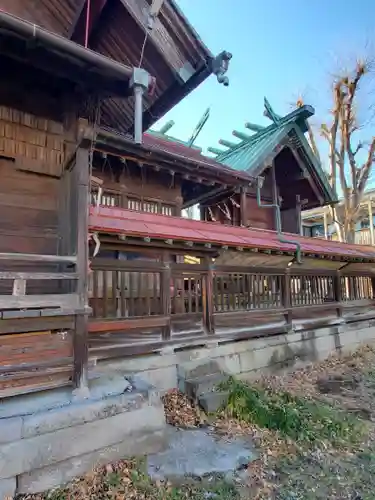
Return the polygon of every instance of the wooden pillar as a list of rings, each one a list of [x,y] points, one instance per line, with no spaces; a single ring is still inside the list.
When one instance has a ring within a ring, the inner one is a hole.
[[[301,199],[299,194],[297,194],[296,197],[296,211],[297,225],[297,229],[296,233],[302,235],[303,235],[302,218],[302,206]]]
[[[371,197],[368,201],[368,208],[369,226],[371,242],[371,245],[375,245],[374,229],[373,220],[372,203],[372,199]]]
[[[282,282],[282,304],[285,310],[284,315],[288,330],[292,325],[292,314],[291,291],[291,281],[290,268],[287,268],[284,276]]]
[[[248,219],[247,216],[247,187],[245,186],[241,186],[240,191],[240,225],[243,226],[247,226]]]
[[[77,285],[78,301],[79,312],[76,316],[76,320],[74,336],[74,384],[77,389],[82,390],[87,390],[88,386],[88,274],[88,264],[89,260],[88,245],[88,221],[89,213],[90,187],[89,148],[82,145],[77,149],[76,158],[76,162],[72,172],[75,191],[75,202],[76,210],[72,210],[71,219],[76,218],[76,223],[71,226],[76,228],[74,236],[75,241],[74,244],[77,257],[77,273],[79,277]]]
[[[371,281],[372,295],[373,300],[375,297],[375,278],[371,278]]]
[[[327,241],[328,239],[328,228],[327,213],[325,209],[323,216],[325,218],[323,219],[324,223],[324,237]]]
[[[177,196],[175,200],[175,204],[176,202],[173,212],[173,216],[181,217],[182,209],[183,199],[181,196]]]
[[[214,327],[213,318],[214,308],[213,285],[214,273],[212,259],[209,257],[205,257],[204,261],[207,267],[207,273],[203,281],[203,295],[202,293],[203,303],[204,323],[208,334],[214,334]]]
[[[200,219],[201,221],[205,221],[206,219],[206,207],[205,207],[201,205],[199,207],[200,215]]]
[[[279,197],[278,188],[276,180],[275,163],[273,160],[271,167],[272,192],[272,196],[273,204],[275,205],[279,205]],[[274,213],[274,230],[281,230],[284,228],[278,228],[277,225],[277,211],[276,207],[273,209]],[[282,222],[280,219],[280,223],[282,226]],[[281,217],[281,212],[280,215]]]
[[[340,317],[342,314],[342,307],[341,303],[342,299],[341,282],[341,275],[340,271],[337,271],[334,276],[333,281],[333,285],[334,301],[338,304],[337,309],[337,315]]]
[[[162,258],[163,265],[163,269],[160,276],[160,295],[162,312],[163,316],[168,317],[167,325],[163,327],[162,332],[162,340],[169,340],[171,336],[171,277],[172,279],[171,272],[170,254],[164,251]]]

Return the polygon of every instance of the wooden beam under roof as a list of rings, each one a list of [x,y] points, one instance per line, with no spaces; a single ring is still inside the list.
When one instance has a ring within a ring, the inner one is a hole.
[[[293,147],[289,147],[290,150],[297,162],[303,174],[303,175],[310,185],[310,186],[318,200],[321,206],[322,205],[324,204],[324,198],[321,193],[315,181],[312,177],[312,176],[307,170],[302,159],[297,151]]]
[[[77,9],[75,17],[68,34],[68,38],[84,46],[87,40],[87,46],[89,46],[90,37],[100,18],[103,10],[109,0],[81,0]],[[88,19],[88,27],[86,25]]]
[[[150,8],[146,0],[119,0],[147,36],[146,47],[147,51],[147,43],[152,43],[167,64],[181,80],[181,84],[185,82],[193,75],[194,70],[185,57],[179,50],[171,35],[158,18],[154,18],[153,27],[150,31],[148,27]]]

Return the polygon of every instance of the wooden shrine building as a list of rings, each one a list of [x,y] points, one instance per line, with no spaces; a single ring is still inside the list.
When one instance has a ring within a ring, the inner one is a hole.
[[[127,155],[107,156],[105,163],[101,149],[113,134],[104,130],[109,127],[126,134],[131,144],[141,151],[142,132],[211,74],[215,74],[219,82],[227,85],[226,71],[231,55],[225,52],[216,57],[211,54],[173,2],[166,1],[156,16],[146,1],[141,2],[90,0],[79,2],[4,0],[0,2],[0,57],[3,69],[0,87],[0,287],[0,398],[67,385],[87,387],[88,351],[88,321],[91,316],[88,293],[89,254],[88,249],[90,189],[95,198],[95,180],[92,170],[98,163],[102,172],[119,177]],[[141,176],[130,189],[138,194],[143,182]],[[173,199],[166,212],[179,201]],[[178,190],[167,190],[169,197]],[[153,194],[160,200],[160,191]]]
[[[212,73],[225,85],[229,84],[225,74],[231,55],[225,52],[214,58],[171,0],[165,2],[157,17],[145,15],[149,8],[148,2],[92,0],[89,19],[70,2],[40,0],[36,9],[27,0],[0,1],[1,60],[4,69],[0,87],[0,263],[0,398],[67,385],[87,390],[92,368],[103,361],[202,345],[291,332],[301,321],[305,328],[366,314],[374,304],[373,275],[375,256],[372,248],[300,237],[300,207],[311,208],[337,201],[304,136],[306,121],[314,110],[306,106],[282,118],[275,115],[266,101],[266,109],[274,123],[250,137],[237,133],[242,142],[209,159],[199,149],[159,134],[142,132]],[[199,203],[203,221],[182,218],[182,209]]]
[[[312,113],[312,108],[304,107],[282,119],[267,130],[269,136],[277,135],[279,142],[258,138],[257,143],[264,140],[265,147],[256,146],[251,170],[234,166],[203,156],[198,148],[189,147],[165,134],[145,133],[141,151],[126,138],[106,132],[100,133],[96,145],[98,153],[94,163],[94,175],[102,180],[100,202],[95,194],[90,208],[89,229],[100,243],[100,250],[92,262],[89,291],[89,302],[93,312],[89,324],[89,357],[96,362],[125,356],[157,352],[170,345],[174,350],[203,345],[209,341],[224,342],[290,332],[301,322],[307,328],[366,313],[373,302],[372,276],[375,258],[371,248],[305,238],[299,235],[301,205],[316,206],[337,201],[303,134],[303,123]],[[181,218],[181,208],[200,203],[203,221]],[[237,150],[242,156],[244,148],[253,148],[252,140],[244,139]],[[288,184],[294,187],[288,198]],[[233,147],[231,151],[233,160],[237,149]]]

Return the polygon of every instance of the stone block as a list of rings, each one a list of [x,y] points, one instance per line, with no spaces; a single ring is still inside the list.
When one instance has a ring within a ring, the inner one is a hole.
[[[178,378],[183,378],[187,380],[192,379],[196,379],[207,376],[212,375],[219,375],[224,372],[221,366],[219,360],[215,359],[213,360],[208,357],[204,359],[201,359],[178,365],[177,368],[177,372]]]
[[[358,321],[354,320],[341,325],[340,324],[339,331],[339,332],[356,331],[360,329],[370,328],[369,327],[370,325],[369,320],[364,320],[362,319],[361,321],[357,320]]]
[[[155,387],[162,393],[177,387],[177,373],[176,364],[166,367],[143,371],[141,373],[142,378],[151,384]]]
[[[0,444],[12,442],[21,439],[22,428],[23,422],[21,417],[12,417],[8,418],[0,418]]]
[[[56,431],[63,428],[72,427],[94,421],[107,418],[122,413],[140,408],[145,402],[145,397],[139,393],[132,394],[126,393],[115,397],[111,397],[93,402],[88,400],[60,408],[23,417],[23,422],[22,437],[27,438]]]
[[[147,370],[151,370],[169,367],[176,363],[175,359],[175,355],[171,353],[162,355],[156,354],[131,358],[132,357],[116,361],[112,360],[102,361],[98,364],[98,370],[104,373],[111,373],[115,372],[122,373],[128,373],[141,372]]]
[[[231,354],[227,354],[222,358],[221,365],[223,369],[224,372],[233,375],[240,373],[241,368],[240,361],[240,357],[238,353],[235,353]]]
[[[15,477],[11,477],[13,478],[1,479],[0,482],[0,499],[3,500],[13,499],[14,496],[15,498],[16,492],[17,483]]]
[[[76,457],[39,469],[34,470],[28,473],[22,474],[18,478],[18,484],[17,493],[30,494],[42,492],[66,484],[76,477],[80,476],[92,470],[95,466],[104,465],[118,460],[162,451],[167,446],[166,434],[164,430],[138,433],[131,434],[131,438],[126,439],[122,442],[93,452]],[[0,483],[0,492],[1,490],[1,481]]]
[[[165,426],[165,418],[163,405],[153,406],[146,405],[136,410],[118,414],[114,416],[37,436],[20,440],[0,446],[0,478],[8,478],[50,465],[113,445],[132,438],[133,433],[140,432],[150,432],[154,430],[162,430]]]
[[[199,397],[199,403],[200,405],[206,413],[212,413],[216,412],[226,405],[228,401],[229,393],[228,391],[219,391],[215,392],[207,393]]]
[[[281,354],[286,345],[285,341],[283,345],[266,346],[262,349],[256,350],[249,349],[248,351],[240,353],[241,373],[266,367],[275,362],[272,359],[276,352]]]
[[[374,339],[375,341],[375,327],[367,327],[369,328],[359,329],[357,333],[358,337],[358,339],[362,344],[371,343]]]
[[[187,396],[194,400],[203,394],[211,392],[221,383],[227,381],[230,375],[224,374],[215,374],[213,375],[209,375],[195,379],[185,380],[185,392]]]

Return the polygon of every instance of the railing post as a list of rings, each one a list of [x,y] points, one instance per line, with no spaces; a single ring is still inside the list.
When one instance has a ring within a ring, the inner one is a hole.
[[[284,315],[288,330],[292,327],[292,312],[291,289],[291,279],[290,270],[291,269],[287,268],[283,277],[282,286],[282,302],[283,306],[286,311]]]
[[[160,293],[162,313],[165,316],[170,317],[167,325],[162,328],[162,340],[166,341],[170,339],[171,335],[171,272],[170,259],[169,255],[165,253],[162,259],[163,264],[163,268],[160,274]]]
[[[337,314],[340,318],[342,315],[342,308],[341,303],[342,299],[341,280],[341,275],[340,271],[337,271],[334,276],[333,279],[333,285],[334,301],[338,304],[339,304],[337,308]]]
[[[215,334],[214,330],[213,317],[214,309],[213,284],[214,276],[213,265],[210,259],[206,257],[205,262],[207,266],[207,273],[204,280],[204,285],[202,297],[203,301],[204,321],[208,334]]]
[[[372,296],[373,300],[375,297],[375,278],[372,278],[371,276],[371,282],[372,294],[373,298]]]
[[[76,218],[76,225],[72,224],[76,229],[73,236],[75,240],[73,243],[77,257],[77,266],[78,282],[77,287],[79,312],[76,316],[74,339],[74,370],[73,379],[75,387],[83,397],[88,391],[88,285],[88,261],[89,263],[88,240],[89,188],[90,175],[89,174],[89,149],[81,144],[76,153],[76,161],[72,172],[74,181],[73,192],[75,196],[74,205],[76,209],[71,211],[70,218]]]

